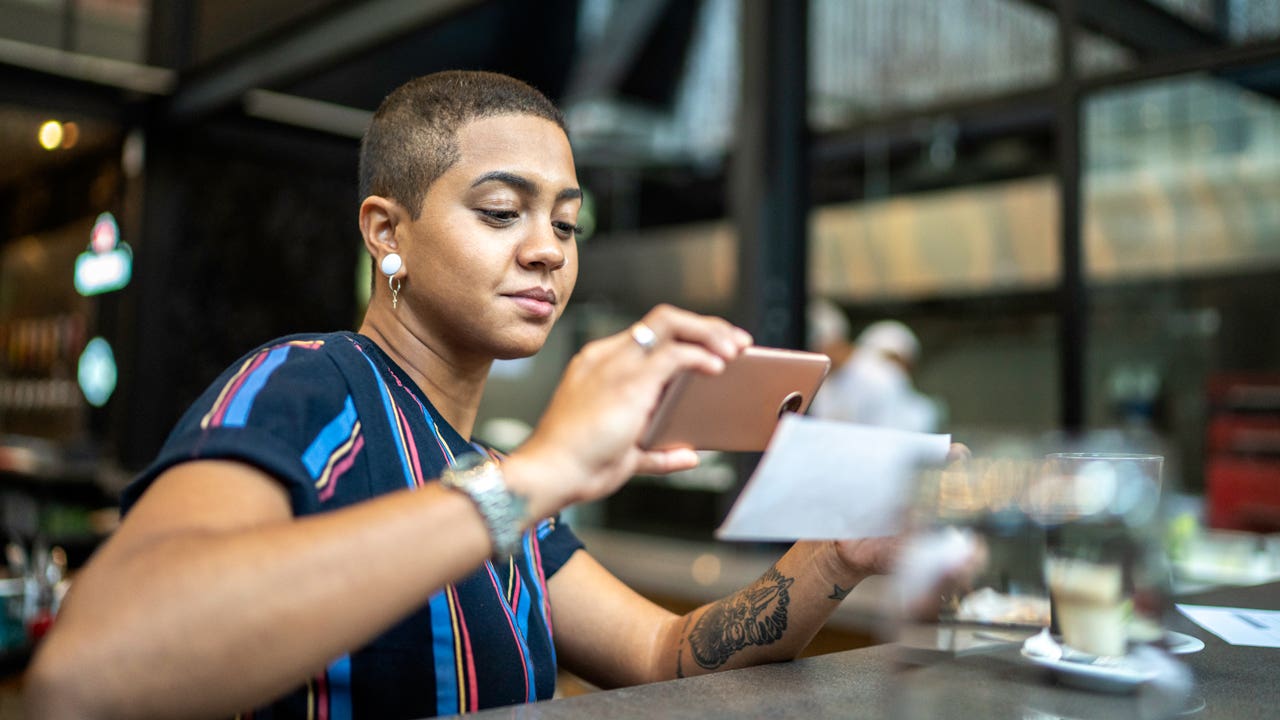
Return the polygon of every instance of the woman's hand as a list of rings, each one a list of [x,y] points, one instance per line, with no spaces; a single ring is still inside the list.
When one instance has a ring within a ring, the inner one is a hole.
[[[848,573],[859,579],[872,575],[881,575],[890,573],[895,567],[904,542],[902,536],[887,536],[835,541],[836,556],[843,564]]]
[[[836,554],[849,574],[859,577],[891,573],[895,568],[904,546],[904,537],[900,535],[893,536],[865,538],[837,541],[835,545]],[[946,460],[951,465],[967,461],[972,455],[968,447],[960,443],[951,443]]]
[[[597,499],[613,492],[635,473],[663,473],[695,467],[698,456],[690,449],[642,450],[638,444],[666,384],[679,372],[687,369],[716,375],[752,341],[749,334],[722,319],[698,315],[663,304],[651,310],[636,327],[587,344],[570,363],[548,407],[528,441],[507,460],[507,479],[532,498],[544,497],[552,507],[530,509],[554,511],[570,503]],[[652,330],[655,339],[648,347],[643,344],[633,333],[640,324]]]

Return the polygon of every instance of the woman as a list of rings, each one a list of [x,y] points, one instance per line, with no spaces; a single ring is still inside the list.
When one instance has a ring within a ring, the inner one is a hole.
[[[729,323],[664,306],[653,310],[629,332],[590,343],[574,358],[530,440],[498,464],[469,442],[491,361],[531,355],[541,347],[572,293],[578,269],[574,234],[581,195],[561,115],[540,93],[514,79],[486,73],[447,72],[420,78],[393,92],[380,107],[362,145],[360,229],[379,276],[360,332],[294,336],[258,349],[219,378],[179,423],[156,462],[125,492],[123,525],[79,575],[27,678],[33,717],[218,716],[256,707],[253,717],[411,717],[452,713],[551,696],[557,662],[602,687],[640,683],[795,657],[860,578],[884,570],[893,542],[798,543],[753,586],[679,617],[641,598],[597,564],[556,515],[569,504],[607,496],[635,473],[661,473],[693,467],[698,458],[689,450],[643,451],[636,444],[664,385],[679,370],[717,373],[752,340]]]

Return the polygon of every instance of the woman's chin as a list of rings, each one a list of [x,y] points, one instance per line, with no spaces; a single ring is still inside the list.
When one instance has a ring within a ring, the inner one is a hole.
[[[545,343],[546,337],[534,339],[522,339],[501,345],[494,350],[493,355],[495,360],[512,360],[530,357],[540,351]]]

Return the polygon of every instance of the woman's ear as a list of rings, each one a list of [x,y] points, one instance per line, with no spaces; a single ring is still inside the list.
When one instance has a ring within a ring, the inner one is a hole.
[[[392,199],[371,195],[362,201],[359,211],[359,224],[366,247],[376,261],[386,253],[398,251],[395,229],[403,217],[403,209]]]

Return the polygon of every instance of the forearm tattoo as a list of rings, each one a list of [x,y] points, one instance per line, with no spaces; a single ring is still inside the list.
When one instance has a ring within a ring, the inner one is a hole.
[[[750,645],[764,646],[774,643],[783,636],[788,623],[789,589],[796,579],[783,576],[772,566],[759,580],[738,593],[710,606],[699,619],[688,636],[691,655],[702,668],[713,669],[720,667],[735,653]]]
[[[838,600],[842,600],[846,598],[852,590],[853,586],[849,588],[842,588],[837,584],[833,584],[833,593],[828,596],[828,599]]]

